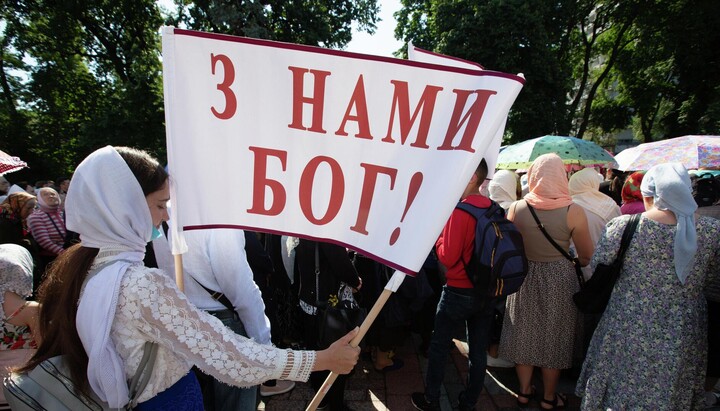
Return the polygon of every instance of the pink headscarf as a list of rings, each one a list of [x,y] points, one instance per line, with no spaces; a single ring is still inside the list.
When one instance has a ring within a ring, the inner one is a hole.
[[[541,210],[550,210],[568,206],[574,202],[569,194],[567,173],[566,173],[564,164],[559,156],[553,153],[549,153],[540,156],[535,159],[528,171],[528,182],[529,192],[524,198],[531,206]]]

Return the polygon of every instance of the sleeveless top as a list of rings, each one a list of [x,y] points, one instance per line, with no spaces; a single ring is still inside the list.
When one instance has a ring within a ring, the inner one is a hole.
[[[558,252],[541,231],[531,213],[525,200],[521,200],[514,203],[510,208],[514,208],[514,223],[522,235],[527,258],[531,261],[544,262],[550,262],[565,259],[563,255]],[[535,212],[546,230],[559,246],[568,252],[570,245],[570,241],[572,233],[567,224],[567,219],[568,207],[561,207],[561,208],[550,210],[540,210],[535,207]]]

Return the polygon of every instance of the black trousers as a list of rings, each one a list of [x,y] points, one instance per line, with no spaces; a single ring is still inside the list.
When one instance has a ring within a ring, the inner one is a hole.
[[[347,379],[347,375],[339,375],[334,383],[321,402],[319,407],[330,407],[324,408],[332,411],[340,411],[344,410],[344,392]],[[304,327],[304,342],[307,349],[317,350],[317,340],[319,332],[318,316],[309,315],[303,312],[302,317]],[[317,371],[310,374],[310,382],[313,389],[318,392],[329,374],[329,371]]]

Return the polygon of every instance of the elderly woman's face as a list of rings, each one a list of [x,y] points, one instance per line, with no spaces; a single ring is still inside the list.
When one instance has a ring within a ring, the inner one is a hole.
[[[20,215],[22,219],[26,219],[34,210],[36,206],[37,202],[35,198],[32,198],[25,203],[20,211]]]
[[[59,205],[60,201],[60,199],[58,194],[54,189],[50,189],[46,188],[42,190],[41,189],[40,195],[41,195],[44,202],[49,206],[55,206]]]

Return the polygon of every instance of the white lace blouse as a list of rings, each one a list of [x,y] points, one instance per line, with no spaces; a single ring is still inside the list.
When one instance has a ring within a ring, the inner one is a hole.
[[[136,265],[128,269],[122,280],[117,310],[110,334],[118,352],[124,361],[126,378],[130,379],[135,373],[143,353],[143,346],[146,341],[153,341],[160,345],[150,381],[138,401],[143,402],[162,392],[188,373],[193,364],[222,382],[243,387],[255,385],[270,379],[286,379],[300,381],[307,381],[316,359],[315,351],[296,351],[279,349],[268,345],[260,345],[227,329],[218,319],[194,307],[177,288],[174,282],[159,270]],[[103,263],[96,258],[95,265]]]

